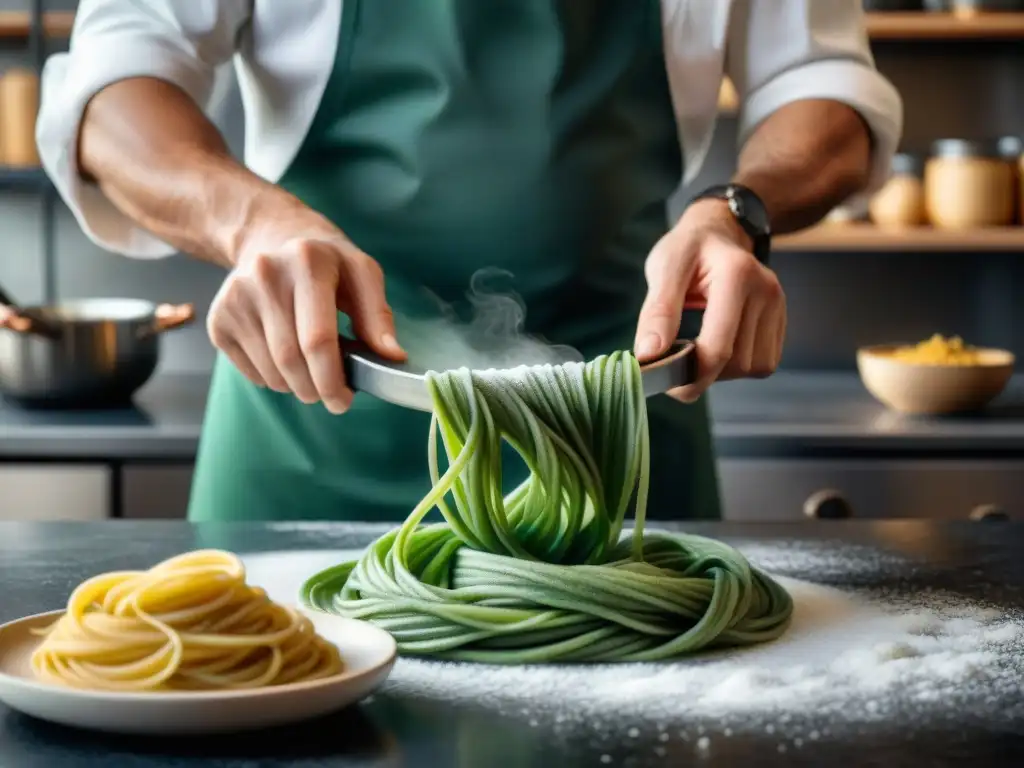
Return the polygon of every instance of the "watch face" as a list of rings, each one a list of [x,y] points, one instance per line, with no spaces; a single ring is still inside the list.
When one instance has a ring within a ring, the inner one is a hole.
[[[742,199],[737,194],[730,192],[727,197],[729,208],[733,215],[739,219],[745,219],[747,218],[744,204]]]
[[[745,221],[755,231],[766,235],[771,233],[770,223],[766,209],[760,199],[751,191],[741,187],[732,186],[729,191],[730,207],[736,217]]]

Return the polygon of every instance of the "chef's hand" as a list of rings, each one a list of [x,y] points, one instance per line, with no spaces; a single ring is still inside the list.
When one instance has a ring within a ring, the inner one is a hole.
[[[658,242],[649,255],[644,268],[649,290],[639,317],[635,351],[640,362],[660,357],[677,337],[684,307],[705,307],[701,330],[696,342],[698,381],[669,393],[685,402],[693,402],[716,380],[749,377],[766,377],[776,370],[781,356],[786,326],[786,305],[784,293],[774,272],[758,262],[751,252],[752,243],[721,200],[702,200],[690,206],[675,227]]]
[[[344,375],[337,326],[338,309],[350,316],[355,334],[378,354],[400,362],[406,356],[397,341],[392,313],[385,297],[383,273],[378,263],[348,240],[336,227],[313,211],[300,206],[248,229],[234,258],[234,263],[212,304],[207,325],[211,341],[253,383],[280,392],[290,392],[306,404],[322,401],[332,413],[343,413],[353,400]]]

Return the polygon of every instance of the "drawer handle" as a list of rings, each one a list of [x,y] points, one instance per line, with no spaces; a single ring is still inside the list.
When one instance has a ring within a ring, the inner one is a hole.
[[[970,520],[978,522],[997,522],[1008,521],[1009,517],[1005,511],[999,506],[995,504],[981,504],[972,509],[969,515]]]
[[[812,519],[847,519],[853,516],[852,507],[840,491],[832,489],[822,489],[809,496],[805,502],[803,511],[805,516]]]

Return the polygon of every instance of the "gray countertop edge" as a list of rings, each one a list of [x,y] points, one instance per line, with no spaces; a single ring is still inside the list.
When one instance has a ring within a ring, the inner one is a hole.
[[[1024,453],[1024,376],[1015,377],[1002,397],[982,415],[939,419],[906,417],[886,410],[869,396],[854,373],[781,372],[766,380],[726,382],[715,386],[710,395],[715,443],[721,457],[805,455],[811,452],[946,452],[961,455],[972,452]],[[207,374],[160,374],[138,394],[135,410],[82,412],[31,412],[0,401],[0,460],[192,462],[199,441],[209,379]]]

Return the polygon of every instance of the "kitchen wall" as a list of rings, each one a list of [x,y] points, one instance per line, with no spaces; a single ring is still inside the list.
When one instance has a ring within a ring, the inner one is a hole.
[[[1024,302],[1013,302],[1014,296],[1024,296],[1024,262],[1019,254],[842,254],[778,254],[774,259],[790,300],[790,329],[784,366],[790,368],[851,368],[857,344],[924,337],[936,331],[961,334],[978,343],[1006,347],[1024,355]],[[875,49],[881,67],[904,94],[907,116],[906,147],[922,147],[937,135],[980,137],[1024,132],[1024,93],[1019,86],[1024,68],[1024,55],[1010,43],[979,46],[956,43],[889,43]],[[59,214],[57,286],[61,297],[120,295],[174,301],[192,301],[205,310],[216,291],[221,271],[183,257],[154,262],[131,261],[102,251],[87,241],[68,212],[62,208]],[[0,256],[0,281],[26,302],[40,298],[43,284],[39,234],[39,203],[32,195],[0,193],[0,231],[4,235]],[[163,367],[164,371],[205,371],[214,359],[201,322],[193,328],[168,335]],[[727,178],[734,167],[734,121],[725,120],[720,127],[711,160],[694,186],[698,187]],[[230,83],[219,121],[236,148],[240,138],[240,108]],[[0,67],[25,58],[24,54],[11,47],[0,51]],[[0,0],[0,9],[25,6],[13,0]],[[49,2],[50,8],[73,7],[75,2]],[[683,189],[673,207],[687,197]]]

